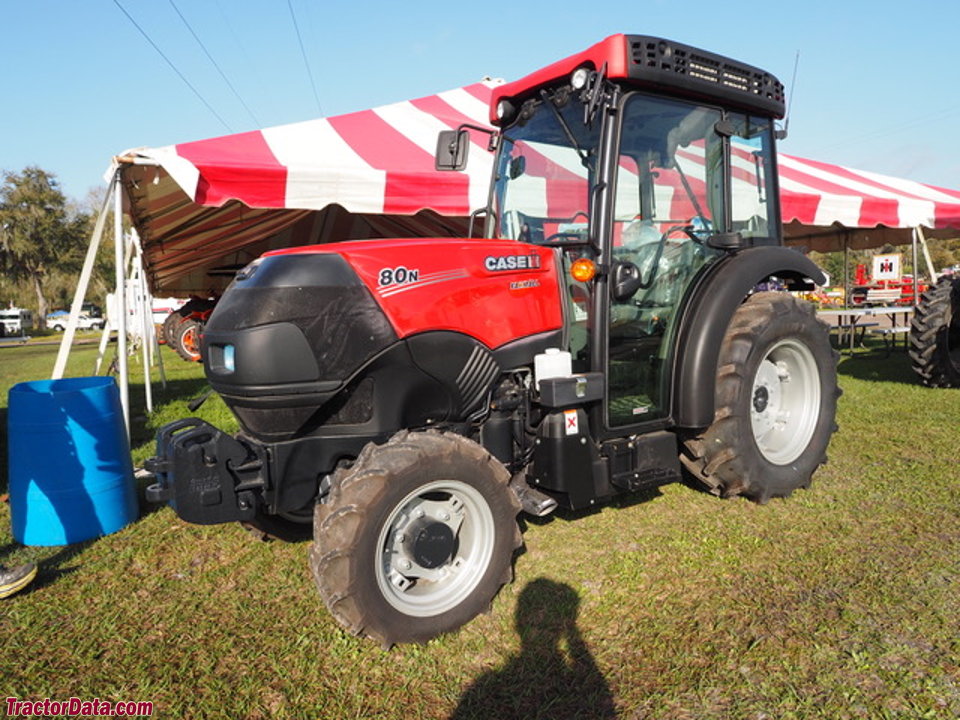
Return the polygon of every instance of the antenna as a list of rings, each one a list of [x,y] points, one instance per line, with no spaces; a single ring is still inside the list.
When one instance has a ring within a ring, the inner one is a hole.
[[[783,127],[775,132],[778,140],[786,138],[788,134],[789,121],[791,114],[792,103],[798,70],[800,56],[800,52],[798,48],[795,57],[795,62],[790,85],[790,89],[788,93],[788,102],[786,112],[784,119]]]

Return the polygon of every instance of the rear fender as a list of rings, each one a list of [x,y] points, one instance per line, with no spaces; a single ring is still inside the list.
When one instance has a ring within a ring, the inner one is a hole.
[[[790,290],[810,289],[813,284],[822,285],[826,278],[813,262],[795,250],[778,246],[762,246],[741,251],[718,262],[700,282],[682,315],[678,331],[674,373],[674,418],[677,428],[700,429],[709,426],[714,420],[715,383],[720,347],[730,321],[737,308],[758,284],[773,276],[785,283]]]

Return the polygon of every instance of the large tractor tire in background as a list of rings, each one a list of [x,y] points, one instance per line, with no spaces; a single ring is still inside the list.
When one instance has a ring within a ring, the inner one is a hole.
[[[164,343],[173,348],[176,341],[176,327],[184,320],[184,316],[175,310],[168,314],[161,327],[160,336]]]
[[[187,319],[178,324],[175,329],[174,336],[173,348],[182,359],[191,362],[199,362],[201,359],[200,344],[200,336],[202,329],[202,324],[192,319]]]
[[[682,459],[686,468],[713,493],[726,497],[742,495],[762,504],[771,498],[789,496],[796,488],[809,486],[814,471],[826,461],[826,450],[836,426],[835,419],[838,389],[836,367],[837,355],[830,346],[828,326],[816,319],[813,306],[783,292],[760,292],[747,299],[734,314],[721,347],[717,376],[715,422],[701,434],[685,441]]]
[[[331,478],[331,490],[325,502],[316,504],[313,541],[309,562],[322,598],[336,619],[353,634],[369,637],[387,648],[396,643],[423,642],[458,628],[489,607],[500,588],[512,579],[513,558],[522,541],[516,518],[521,505],[509,487],[509,471],[478,444],[453,433],[401,431],[383,445],[368,444],[351,467],[337,470]]]
[[[949,276],[942,279],[922,294],[920,303],[915,309],[910,332],[910,356],[913,368],[925,385],[933,387],[960,387],[960,276]]]
[[[209,299],[193,297],[179,308],[171,312],[164,321],[162,328],[162,338],[171,348],[176,349],[179,338],[179,326],[188,319],[205,319],[207,314],[215,307],[217,301]]]

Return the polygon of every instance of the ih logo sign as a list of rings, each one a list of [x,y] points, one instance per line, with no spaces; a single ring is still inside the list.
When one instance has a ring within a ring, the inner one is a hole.
[[[902,258],[901,254],[888,254],[886,255],[877,255],[873,257],[873,268],[872,277],[873,281],[888,280],[895,280],[899,281],[901,278],[901,262]]]

